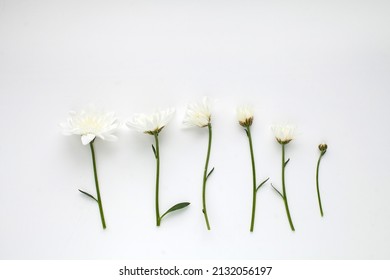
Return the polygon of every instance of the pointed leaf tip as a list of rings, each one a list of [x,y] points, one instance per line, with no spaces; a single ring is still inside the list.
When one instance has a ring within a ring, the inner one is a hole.
[[[284,199],[282,192],[281,194],[279,190],[274,187],[272,183],[271,182],[271,187]]]
[[[284,163],[284,167],[287,167],[285,166],[289,163],[290,159],[289,157],[288,160]]]
[[[257,187],[256,192],[270,179],[269,177],[265,180]]]
[[[95,198],[95,197],[88,193],[79,189],[78,189],[81,193],[91,198],[97,202],[99,201]]]
[[[206,181],[208,178],[213,172],[215,168],[213,167],[206,177]]]
[[[154,155],[157,160],[157,153],[155,148],[153,144],[152,143],[152,147],[154,154]]]
[[[181,209],[186,207],[191,204],[188,202],[181,202],[183,203],[179,203],[173,206],[169,209],[162,215],[160,219],[161,219],[166,215],[170,213]]]

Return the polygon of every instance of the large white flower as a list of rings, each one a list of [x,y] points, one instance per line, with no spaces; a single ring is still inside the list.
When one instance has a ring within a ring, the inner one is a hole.
[[[286,144],[293,140],[295,135],[295,126],[289,125],[275,125],[271,127],[274,133],[276,140],[281,144]]]
[[[198,126],[199,127],[205,127],[209,125],[211,121],[211,103],[209,98],[208,97],[204,97],[200,102],[189,104],[187,106],[186,112],[183,123],[187,126],[190,127]]]
[[[116,117],[114,112],[106,112],[99,110],[94,106],[90,105],[84,110],[77,112],[73,111],[69,112],[69,116],[66,122],[61,123],[62,131],[64,135],[81,135],[81,140],[83,145],[87,145],[97,137],[98,137],[104,140],[112,141],[118,138],[113,134],[119,125],[119,121]]]
[[[237,117],[240,125],[244,127],[246,127],[251,126],[253,121],[254,115],[253,108],[250,106],[242,106],[237,108]]]
[[[127,122],[126,125],[135,129],[142,132],[153,135],[161,131],[167,124],[171,119],[175,111],[174,107],[169,109],[158,111],[150,115],[140,114],[134,114],[130,121]]]

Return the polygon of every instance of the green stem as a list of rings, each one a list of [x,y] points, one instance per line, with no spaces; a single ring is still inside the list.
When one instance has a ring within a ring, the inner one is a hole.
[[[319,157],[317,165],[316,174],[316,182],[317,192],[318,200],[321,216],[325,215],[323,213],[323,212],[321,200],[319,186],[319,168],[322,157],[324,154],[322,151],[321,154]]]
[[[96,162],[94,148],[93,143],[95,141],[92,141],[91,143],[90,141],[90,146],[92,157],[93,164],[94,176],[96,188],[97,196],[97,200],[99,207],[100,215],[103,229],[106,229],[106,225],[104,215],[101,197],[99,187],[99,185],[97,173]]]
[[[288,204],[286,189],[285,184],[285,148],[285,144],[282,144],[282,182],[283,194],[283,198],[285,206],[288,219],[290,226],[292,231],[296,231],[295,230],[291,217]]]
[[[208,146],[206,160],[205,165],[203,178],[202,195],[202,204],[203,208],[202,211],[204,215],[207,228],[209,230],[211,229],[208,217],[206,203],[206,186],[208,171],[208,169],[210,154],[212,139],[212,127],[210,122],[208,125],[209,138],[208,141]]]
[[[256,203],[256,175],[255,162],[253,150],[252,138],[251,137],[250,126],[246,126],[249,143],[251,157],[253,184],[253,194],[252,209],[251,224],[250,228],[250,232],[253,232],[254,228],[255,217]]]
[[[156,221],[156,225],[159,226],[160,226],[161,220],[159,209],[159,183],[160,165],[160,161],[159,146],[158,135],[157,131],[154,135],[156,148],[156,186],[155,195]]]

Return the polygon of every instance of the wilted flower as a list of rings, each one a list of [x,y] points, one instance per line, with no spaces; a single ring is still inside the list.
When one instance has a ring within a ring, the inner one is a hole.
[[[91,105],[87,109],[77,112],[73,111],[69,112],[69,117],[66,122],[60,124],[63,130],[63,134],[68,135],[80,135],[83,145],[87,145],[97,137],[98,137],[104,140],[112,141],[118,138],[113,134],[119,125],[119,121],[116,117],[114,112],[106,112],[98,110],[95,106]]]
[[[253,121],[254,115],[253,108],[249,106],[242,106],[237,108],[237,117],[240,125],[244,127],[246,127],[251,126]]]
[[[140,114],[134,114],[131,120],[127,122],[127,126],[131,127],[137,130],[148,134],[153,135],[160,132],[167,124],[171,119],[175,111],[174,107],[169,109],[158,111],[150,115]]]
[[[287,144],[292,140],[294,139],[295,131],[295,127],[291,125],[276,125],[272,126],[272,128],[273,131],[276,139],[280,144]]]
[[[193,103],[188,105],[187,108],[185,117],[183,122],[186,126],[193,127],[191,126],[206,127],[211,121],[211,103],[209,98],[208,97],[204,97],[201,102]]]

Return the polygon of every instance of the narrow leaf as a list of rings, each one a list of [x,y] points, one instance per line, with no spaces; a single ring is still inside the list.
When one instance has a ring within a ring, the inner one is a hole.
[[[208,178],[213,172],[215,168],[213,167],[206,177],[206,181]]]
[[[269,180],[269,177],[265,180],[257,187],[256,192]]]
[[[247,129],[245,127],[244,131],[245,130],[247,137],[249,137],[249,134]]]
[[[80,192],[87,196],[91,198],[97,202],[99,201],[95,198],[95,197],[88,193],[79,189]]]
[[[155,148],[153,144],[152,143],[152,147],[156,160],[157,158],[157,153]]]
[[[183,203],[179,203],[173,206],[162,215],[160,219],[161,219],[166,215],[171,212],[179,210],[186,207],[191,204],[188,202],[181,202]]]
[[[290,157],[284,164],[285,168],[286,166],[290,160]]]
[[[284,198],[282,194],[283,193],[279,193],[281,192],[275,188],[271,182],[271,184],[272,188],[283,198]]]

